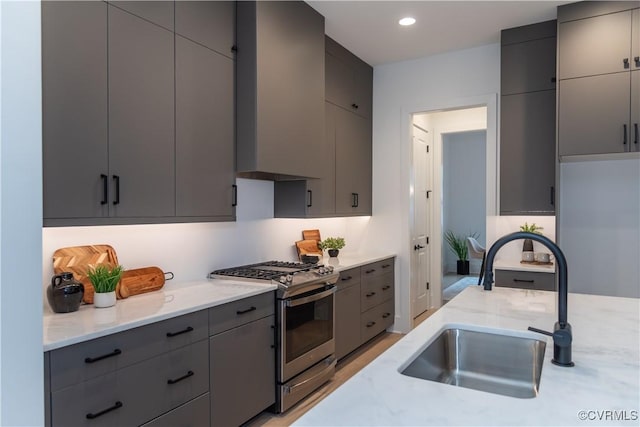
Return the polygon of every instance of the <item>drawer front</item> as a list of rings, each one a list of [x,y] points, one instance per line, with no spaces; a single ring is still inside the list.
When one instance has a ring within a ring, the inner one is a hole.
[[[384,260],[369,264],[361,267],[361,278],[363,282],[369,278],[381,275],[387,273],[393,273],[394,271],[395,258],[389,258]]]
[[[335,297],[335,352],[336,358],[340,359],[356,349],[361,344],[360,329],[361,314],[360,305],[361,299],[360,284],[346,288],[337,290]]]
[[[143,425],[142,427],[198,427],[210,425],[209,411],[209,392],[205,394]]]
[[[554,273],[534,272],[530,272],[510,270],[505,270],[495,269],[495,285],[501,287],[506,287],[527,289],[553,291],[556,291],[556,276]]]
[[[377,306],[366,312],[361,315],[361,342],[364,343],[384,331],[394,323],[394,300],[390,300]]]
[[[53,391],[94,378],[167,352],[204,339],[208,336],[207,322],[208,318],[206,309],[197,312],[125,331],[100,338],[55,350],[50,352],[51,379],[51,387]]]
[[[339,289],[346,288],[354,285],[360,283],[361,270],[360,266],[356,268],[349,269],[340,272],[340,276],[336,284]]]
[[[273,291],[266,293],[235,301],[209,309],[209,334],[210,336],[236,327],[274,314],[275,310],[275,295]]]
[[[370,278],[361,284],[361,311],[364,312],[375,306],[380,304],[383,302],[393,298],[394,292],[394,276],[392,272],[390,273]]]
[[[108,374],[63,389],[52,393],[52,427],[138,425],[156,417],[208,391],[209,384],[208,353],[207,340],[199,342]]]

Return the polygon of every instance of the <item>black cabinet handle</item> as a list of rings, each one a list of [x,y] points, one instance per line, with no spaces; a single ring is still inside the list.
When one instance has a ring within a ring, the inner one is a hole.
[[[116,356],[121,354],[123,352],[119,349],[115,349],[113,352],[93,358],[89,357],[85,358],[85,363],[89,364],[97,362],[104,359]]]
[[[351,193],[352,197],[352,203],[351,207],[358,207],[358,194],[356,193]]]
[[[234,45],[232,46],[231,46],[230,50],[233,52],[237,52],[237,47],[238,46]]]
[[[388,312],[385,313],[382,315],[382,318],[386,318],[390,316],[392,314]]]
[[[355,207],[359,207],[359,193],[355,193]]]
[[[238,185],[234,184],[232,186],[233,191],[232,198],[232,207],[236,207],[237,205],[237,186]]]
[[[515,282],[530,283],[534,283],[534,280],[517,279],[514,278],[513,281]]]
[[[113,179],[115,184],[115,198],[113,202],[114,205],[118,205],[120,202],[120,177],[117,175],[113,175]]]
[[[343,277],[342,276],[341,281],[347,281],[352,279],[354,277],[350,276],[345,276],[347,277]]]
[[[256,310],[257,308],[254,306],[251,307],[245,310],[239,310],[236,312],[238,316],[239,315],[245,314]]]
[[[118,401],[116,401],[114,405],[108,408],[96,413],[90,413],[86,414],[86,418],[89,419],[94,419],[100,416],[117,409],[122,407],[123,406],[122,402]]]
[[[390,289],[391,287],[390,285],[386,285],[382,287],[383,292],[384,291]]]
[[[366,325],[367,328],[374,326],[377,323],[374,321],[370,321],[372,322],[368,322]]]
[[[636,56],[635,58],[634,56],[634,60],[636,64],[636,67],[640,67],[640,56]]]
[[[552,186],[550,188],[550,203],[553,207],[555,204],[555,188],[556,187]]]
[[[391,265],[389,264],[385,264],[381,266],[383,267],[381,268],[385,269],[390,267]]]
[[[635,123],[634,126],[634,131],[635,135],[634,144],[638,144],[639,142],[640,137],[639,136],[639,128],[638,123]]]
[[[372,292],[368,293],[364,296],[368,298],[369,297],[376,295],[376,292]]]
[[[556,83],[557,80],[555,76],[553,78],[552,76],[550,80],[551,82],[552,83]]]
[[[190,326],[189,326],[183,330],[176,332],[167,332],[166,335],[168,337],[173,337],[186,333],[190,332],[194,330],[194,328]]]
[[[101,174],[100,176],[102,180],[103,186],[103,197],[101,201],[101,205],[104,205],[108,203],[108,176],[104,174]]]
[[[351,105],[354,109],[358,109],[359,107],[359,105],[355,103],[352,103]]]
[[[171,379],[167,380],[167,384],[172,385],[177,383],[181,381],[194,375],[194,372],[190,370],[183,376],[175,379]]]
[[[307,190],[308,198],[307,208],[312,206],[312,190]]]
[[[623,145],[626,145],[627,143],[627,125],[625,124],[623,124]]]
[[[629,58],[625,58],[623,59],[624,69],[629,68]]]
[[[368,269],[370,270],[366,270],[365,273],[365,274],[369,274],[375,272],[375,269]]]

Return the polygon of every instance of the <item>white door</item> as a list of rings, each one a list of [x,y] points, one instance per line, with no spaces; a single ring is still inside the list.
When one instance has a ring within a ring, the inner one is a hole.
[[[429,281],[431,254],[428,234],[430,229],[432,198],[431,186],[432,182],[431,176],[432,166],[432,137],[425,130],[413,125],[413,182],[414,186],[413,207],[413,224],[412,247],[413,253],[411,277],[412,291],[412,310],[414,318],[430,308],[430,285]]]

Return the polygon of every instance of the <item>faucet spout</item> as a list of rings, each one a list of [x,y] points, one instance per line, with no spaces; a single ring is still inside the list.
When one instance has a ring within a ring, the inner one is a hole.
[[[539,242],[549,249],[555,257],[558,268],[558,321],[554,326],[554,333],[546,333],[552,336],[554,341],[554,357],[552,362],[560,366],[570,367],[575,365],[571,359],[571,348],[572,336],[571,327],[567,319],[567,301],[568,297],[567,274],[567,264],[565,256],[559,247],[553,242],[545,236],[528,232],[514,232],[499,239],[492,245],[487,253],[485,265],[484,282],[484,290],[488,291],[492,291],[493,276],[493,265],[495,257],[498,251],[502,246],[511,241],[521,239],[529,239]],[[533,329],[537,332],[542,331]]]

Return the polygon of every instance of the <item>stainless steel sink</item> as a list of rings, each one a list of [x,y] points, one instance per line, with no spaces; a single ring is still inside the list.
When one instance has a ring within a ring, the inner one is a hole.
[[[400,373],[408,376],[517,398],[535,398],[538,393],[546,342],[538,339],[469,330],[460,328],[450,328],[442,331],[438,337]]]

